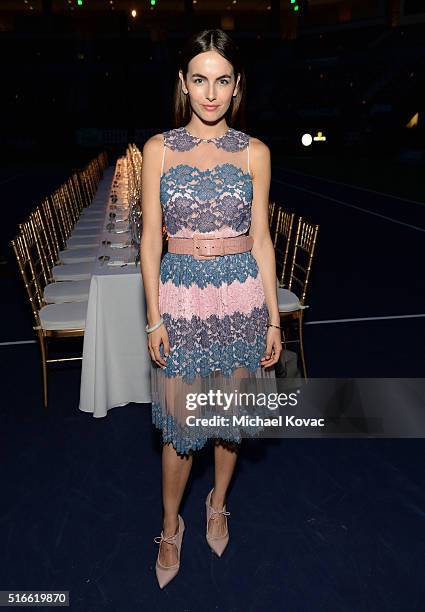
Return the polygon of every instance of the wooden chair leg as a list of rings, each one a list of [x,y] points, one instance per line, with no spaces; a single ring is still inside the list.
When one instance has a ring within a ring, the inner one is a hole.
[[[283,320],[282,317],[280,321],[281,329],[281,334],[282,348],[282,352],[286,350],[286,341],[285,330],[283,324]]]
[[[306,367],[304,350],[303,339],[303,329],[302,331],[303,323],[303,312],[302,309],[299,313],[298,318],[298,326],[299,338],[300,348],[301,358],[303,370],[303,375],[306,380],[307,378],[307,371]]]
[[[48,406],[48,397],[47,366],[47,349],[45,343],[46,341],[41,330],[38,330],[38,335],[41,353],[42,365],[43,387],[43,404],[46,409]]]

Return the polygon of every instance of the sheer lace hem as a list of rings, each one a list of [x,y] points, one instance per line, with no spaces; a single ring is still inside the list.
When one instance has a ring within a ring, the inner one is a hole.
[[[274,368],[265,369],[260,367],[253,371],[240,367],[236,368],[227,376],[217,369],[206,376],[197,376],[191,384],[184,381],[182,377],[168,378],[160,367],[152,366],[152,423],[162,431],[163,444],[171,442],[176,451],[184,454],[202,448],[210,438],[221,439],[227,442],[239,443],[243,437],[257,437],[262,431],[261,427],[240,422],[240,418],[247,415],[270,416],[270,411],[264,406],[256,406],[253,398],[276,392],[276,382]]]

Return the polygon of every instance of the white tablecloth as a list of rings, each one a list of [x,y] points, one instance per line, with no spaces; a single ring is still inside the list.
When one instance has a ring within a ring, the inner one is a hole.
[[[110,258],[110,262],[102,262],[96,259],[91,280],[84,340],[79,410],[90,413],[95,417],[105,417],[109,409],[132,402],[143,403],[151,403],[150,374],[151,359],[147,348],[146,325],[146,306],[140,266],[130,265],[124,267],[107,265],[119,258],[132,263],[136,254],[134,248],[116,249],[101,245],[102,240],[121,242],[130,240],[130,234],[114,234],[107,231],[106,226],[109,221],[109,189],[106,193],[104,231],[100,237],[98,257],[106,253]],[[121,197],[116,204],[122,204],[126,201]]]

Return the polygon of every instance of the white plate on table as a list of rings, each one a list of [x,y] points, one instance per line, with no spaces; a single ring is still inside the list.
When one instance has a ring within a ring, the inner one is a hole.
[[[116,259],[118,260],[111,260],[107,262],[107,265],[113,267],[119,267],[134,266],[135,264],[134,260],[130,260],[128,261],[124,260],[120,260]]]
[[[127,248],[131,246],[131,243],[129,242],[114,242],[109,245],[111,249],[122,249]]]

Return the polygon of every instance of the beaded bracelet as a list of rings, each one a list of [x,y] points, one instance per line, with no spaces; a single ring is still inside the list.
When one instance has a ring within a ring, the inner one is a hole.
[[[151,327],[148,326],[150,325],[146,325],[145,329],[148,334],[154,331],[160,327],[163,323],[163,318],[161,317],[159,322],[154,325]]]

